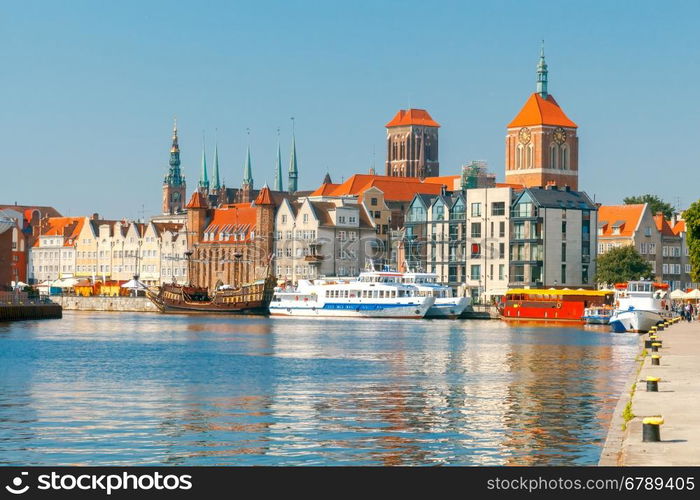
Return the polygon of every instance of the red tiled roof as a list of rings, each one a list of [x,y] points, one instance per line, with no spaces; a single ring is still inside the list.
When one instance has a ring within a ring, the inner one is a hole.
[[[663,214],[654,214],[654,220],[658,231],[664,236],[674,236],[676,235],[673,230],[670,226],[668,221],[665,219]]]
[[[602,236],[627,237],[632,236],[644,212],[645,204],[631,204],[629,205],[600,206],[598,210],[598,221],[599,225],[605,223],[603,230]],[[616,224],[620,224],[619,234],[613,234],[613,228]]]
[[[205,236],[209,233],[213,233],[213,238],[201,242],[205,244],[209,243],[216,244],[232,244],[239,243],[243,241],[250,242],[250,233],[255,230],[257,218],[257,211],[255,207],[248,203],[229,204],[226,207],[213,210],[213,217],[204,232]],[[219,239],[222,233],[226,235],[225,239]]]
[[[435,127],[441,127],[437,122],[433,120],[429,113],[425,110],[421,109],[409,109],[407,110],[399,110],[399,111],[390,122],[385,125],[387,128],[399,126],[416,125]]]
[[[50,217],[43,220],[40,233],[40,236],[59,236],[63,237],[65,233],[64,246],[73,246],[74,240],[81,231],[85,221],[85,217]],[[69,234],[65,234],[66,228],[72,225],[74,225]],[[39,238],[34,242],[33,246],[39,246]]]
[[[259,206],[266,205],[274,205],[271,196],[269,188],[265,185],[259,193],[254,202],[254,204]]]
[[[515,118],[508,124],[508,128],[539,125],[547,125],[577,128],[577,125],[567,117],[552,95],[548,95],[546,99],[542,98],[539,93],[533,93]]]
[[[686,225],[684,220],[680,220],[676,222],[672,229],[674,235],[678,235],[682,232],[686,232]]]
[[[440,194],[444,183],[434,180],[439,178],[432,178],[432,182],[411,177],[398,177],[361,174],[355,174],[342,184],[336,185],[324,184],[309,196],[350,196],[359,195],[371,187],[376,187],[384,193],[385,201],[410,201],[416,193],[425,194]],[[450,190],[453,186],[447,186]]]
[[[208,208],[208,205],[204,196],[200,191],[194,191],[189,202],[186,206],[186,208]]]

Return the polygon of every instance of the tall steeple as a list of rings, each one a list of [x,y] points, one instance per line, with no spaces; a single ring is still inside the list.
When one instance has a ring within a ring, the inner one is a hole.
[[[180,153],[178,141],[177,126],[176,119],[173,128],[172,145],[170,150],[169,169],[168,174],[165,176],[164,183],[173,186],[180,186],[184,181],[184,176],[182,176],[180,169]]]
[[[537,67],[537,83],[536,92],[539,93],[542,98],[546,99],[548,95],[547,86],[547,82],[548,72],[547,65],[545,61],[544,48],[544,41],[542,41],[541,51],[539,61]]]
[[[283,191],[282,168],[281,152],[280,148],[279,137],[279,128],[278,130],[278,136],[277,153],[275,171],[275,178],[273,188],[273,190],[278,191]]]
[[[215,158],[213,178],[213,189],[218,191],[221,187],[220,178],[219,168],[218,149],[218,143],[215,146]]]
[[[298,185],[297,186],[298,176],[298,169],[296,153],[295,137],[294,122],[294,118],[292,117],[293,132],[292,151],[291,150],[290,164],[288,174],[289,179],[288,184],[288,189],[289,193],[293,193],[297,191]]]
[[[254,182],[253,180],[252,171],[250,149],[249,144],[247,148],[246,159],[244,164],[243,183],[245,185],[249,185],[252,190]]]
[[[168,172],[165,177],[162,187],[162,213],[167,215],[181,213],[184,207],[186,188],[185,178],[180,169],[180,153],[178,141],[177,126],[176,120],[173,128],[172,143],[170,151],[169,166]]]
[[[209,182],[206,161],[206,157],[204,140],[203,138],[202,160],[201,167],[201,171],[199,185],[200,189],[208,191],[209,187]]]

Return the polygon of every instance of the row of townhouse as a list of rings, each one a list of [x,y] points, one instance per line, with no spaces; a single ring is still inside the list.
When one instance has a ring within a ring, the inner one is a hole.
[[[409,206],[406,215],[404,237],[400,260],[404,267],[436,273],[440,281],[454,287],[465,287],[468,294],[475,300],[489,300],[502,295],[511,287],[594,287],[596,236],[591,228],[596,226],[597,208],[585,193],[554,186],[523,188],[510,185],[498,185],[494,187],[469,189],[432,195],[417,194]]]
[[[603,254],[615,247],[632,245],[650,263],[656,279],[666,283],[673,289],[698,288],[698,283],[692,281],[688,245],[687,247],[685,221],[675,216],[670,220],[666,220],[662,214],[653,214],[648,204],[603,206],[599,207],[598,238],[598,255]]]
[[[50,217],[41,221],[39,236],[29,252],[28,265],[28,276],[30,284],[71,277],[107,280],[128,280],[136,276],[141,281],[149,285],[157,285],[163,282],[176,282],[183,283],[187,281],[187,240],[184,224],[155,222],[145,223],[99,219],[97,215],[90,217]]]

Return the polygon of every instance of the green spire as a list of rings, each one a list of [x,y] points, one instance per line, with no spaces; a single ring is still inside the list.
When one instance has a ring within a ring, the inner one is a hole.
[[[177,125],[175,120],[172,138],[172,144],[170,152],[169,169],[168,174],[165,176],[164,183],[173,186],[179,186],[184,183],[184,176],[182,176],[180,168],[180,153],[178,141]]]
[[[249,184],[252,189],[253,185],[253,181],[251,162],[250,147],[248,144],[246,158],[244,165],[243,184]]]
[[[547,86],[547,80],[548,72],[547,65],[545,61],[544,48],[544,41],[542,41],[541,51],[539,61],[537,67],[537,85],[536,90],[542,98],[546,99],[548,97]]]
[[[294,125],[294,119],[292,116],[293,132],[293,138],[291,155],[290,160],[290,164],[288,174],[289,179],[288,184],[288,189],[289,193],[293,193],[297,191],[298,170],[296,152],[295,138]]]
[[[275,173],[275,179],[273,187],[274,191],[283,191],[282,168],[281,152],[280,147],[279,139],[278,137],[277,153]]]
[[[202,161],[201,168],[201,172],[199,184],[200,188],[207,190],[209,189],[209,182],[206,161],[206,157],[204,143],[203,139]]]
[[[215,147],[215,153],[214,176],[214,180],[213,178],[214,183],[213,188],[217,190],[221,188],[220,181],[219,169],[218,150],[218,144],[216,144]]]

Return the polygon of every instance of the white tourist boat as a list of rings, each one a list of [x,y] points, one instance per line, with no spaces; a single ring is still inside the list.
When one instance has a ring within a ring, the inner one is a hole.
[[[452,288],[437,282],[437,274],[433,273],[417,272],[400,273],[398,279],[401,283],[409,285],[415,288],[415,294],[419,296],[430,296],[435,298],[435,302],[429,309],[424,318],[445,318],[454,319],[460,316],[471,303],[471,299],[466,297],[460,297],[456,296]],[[379,274],[393,274],[391,273],[376,273]]]
[[[641,333],[648,332],[651,327],[665,320],[666,310],[666,298],[668,285],[649,281],[641,280],[616,285],[616,297],[615,310],[610,318],[609,323],[614,332],[637,332]]]
[[[299,280],[297,287],[277,288],[269,306],[269,313],[274,316],[347,317],[382,318],[423,318],[435,301],[433,296],[418,296],[413,286],[401,284],[398,280],[400,273],[362,273],[358,279],[342,278],[328,278],[313,280]],[[393,274],[393,276],[382,276],[378,274]]]

